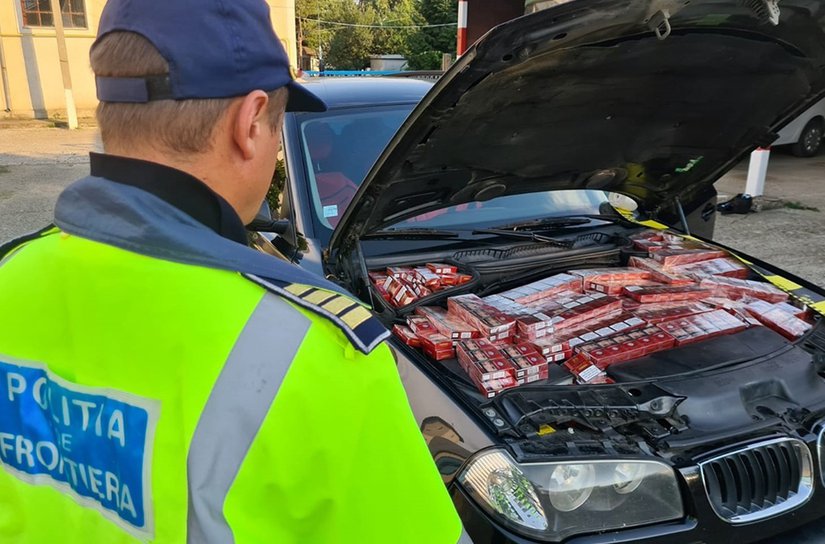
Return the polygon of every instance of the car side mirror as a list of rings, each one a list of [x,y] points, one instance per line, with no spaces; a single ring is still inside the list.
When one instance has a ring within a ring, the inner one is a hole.
[[[283,236],[290,230],[290,222],[287,220],[274,220],[270,219],[268,220],[255,218],[246,228],[251,231],[272,233]]]

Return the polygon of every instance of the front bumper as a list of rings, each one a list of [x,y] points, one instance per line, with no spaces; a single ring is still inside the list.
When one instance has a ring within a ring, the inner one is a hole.
[[[813,494],[807,502],[793,510],[779,514],[774,517],[742,525],[734,525],[724,521],[715,514],[707,497],[698,466],[693,466],[678,470],[687,516],[680,521],[600,534],[572,537],[566,540],[565,544],[635,543],[640,544],[665,543],[669,544],[730,543],[743,544],[762,540],[779,535],[825,517],[825,493],[817,450],[816,440],[812,438],[806,442],[813,456],[815,481]],[[537,541],[517,535],[489,516],[456,482],[449,489],[466,531],[475,544],[533,544]]]

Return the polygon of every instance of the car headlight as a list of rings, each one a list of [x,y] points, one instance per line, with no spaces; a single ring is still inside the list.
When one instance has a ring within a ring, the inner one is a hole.
[[[573,535],[620,529],[680,519],[684,516],[683,503],[674,471],[670,466],[658,461],[629,459],[555,462],[522,464],[516,463],[508,453],[502,450],[487,450],[471,460],[459,476],[459,482],[473,498],[497,519],[516,532],[545,540],[561,540]]]

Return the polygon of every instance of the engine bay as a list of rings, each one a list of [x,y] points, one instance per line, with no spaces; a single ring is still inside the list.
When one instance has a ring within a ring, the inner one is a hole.
[[[408,262],[369,270],[370,292],[377,312],[385,317],[397,338],[465,393],[482,402],[504,392],[528,386],[568,386],[648,382],[666,377],[707,371],[774,353],[803,337],[815,324],[815,314],[725,251],[695,239],[664,231],[642,230],[626,236],[613,236],[610,244],[596,245],[593,259],[579,258],[570,268],[545,267],[553,272],[532,271],[515,279],[486,280],[485,264],[445,258],[444,262]],[[564,262],[565,250],[556,253]]]

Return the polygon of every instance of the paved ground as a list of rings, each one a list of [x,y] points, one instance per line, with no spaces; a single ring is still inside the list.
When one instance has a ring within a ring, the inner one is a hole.
[[[96,129],[84,129],[72,132],[64,129],[34,128],[12,129],[0,129],[0,241],[41,228],[50,222],[55,201],[60,192],[66,185],[88,173],[88,154],[90,150],[99,150]]]
[[[745,216],[718,216],[716,238],[722,243],[777,264],[798,275],[825,286],[825,167],[825,156],[809,159],[800,159],[779,153],[773,153],[767,186],[767,195],[821,210],[817,211],[783,207]],[[88,172],[88,151],[100,149],[95,129],[84,129],[73,132],[62,129],[36,128],[0,128],[0,242],[44,226],[50,220],[55,199],[64,186]],[[825,521],[762,544],[817,544],[825,542]],[[744,191],[746,171],[746,164],[736,169],[717,184],[720,193],[728,196]]]
[[[801,277],[820,285],[825,285],[825,155],[804,159],[773,151],[766,186],[766,195],[784,200],[787,207],[800,204],[804,207],[816,208],[820,211],[783,207],[754,214],[717,216],[716,238],[719,242],[777,265]],[[733,195],[744,191],[748,165],[741,165],[717,183],[717,189],[722,194]]]

